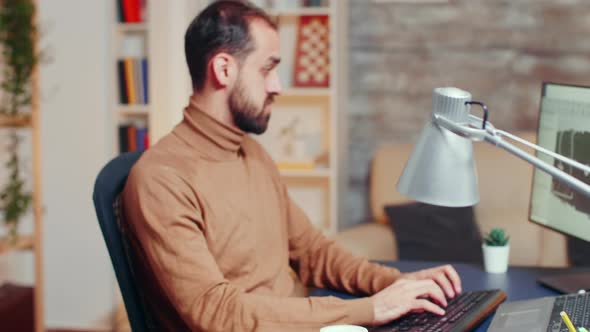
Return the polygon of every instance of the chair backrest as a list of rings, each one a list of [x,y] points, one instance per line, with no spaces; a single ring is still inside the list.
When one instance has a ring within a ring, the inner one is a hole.
[[[118,224],[115,204],[119,195],[123,189],[131,168],[141,155],[140,151],[121,154],[105,165],[98,175],[94,185],[93,201],[100,226],[111,260],[122,295],[130,324],[133,331],[149,331],[151,318],[146,311],[133,274],[132,263],[129,258],[126,243]]]

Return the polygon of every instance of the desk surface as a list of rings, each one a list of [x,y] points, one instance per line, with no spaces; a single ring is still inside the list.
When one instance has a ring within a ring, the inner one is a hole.
[[[535,280],[540,276],[564,272],[566,269],[522,267],[510,267],[507,273],[503,274],[489,274],[484,271],[483,267],[471,264],[460,263],[452,264],[457,271],[462,279],[462,287],[464,291],[488,289],[502,289],[507,295],[507,301],[514,301],[541,297],[558,295],[558,293],[538,284]],[[396,261],[398,262],[382,262],[386,265],[395,267],[404,272],[409,272],[442,265],[438,262]],[[327,296],[331,295],[343,298],[353,298],[355,297],[345,293],[334,291],[321,289],[317,289],[311,292],[310,296]],[[492,319],[490,316],[482,325],[480,325],[476,331],[486,331]]]

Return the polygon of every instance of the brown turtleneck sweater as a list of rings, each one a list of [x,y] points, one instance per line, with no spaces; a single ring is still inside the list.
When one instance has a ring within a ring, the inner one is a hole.
[[[332,297],[295,297],[292,268],[305,285],[332,288],[360,295],[372,294],[391,284],[400,275],[397,270],[377,265],[353,256],[339,247],[312,226],[302,210],[290,199],[275,164],[259,144],[242,132],[222,124],[190,104],[185,111],[184,119],[174,130],[146,152],[132,169],[122,195],[124,222],[137,262],[137,275],[149,306],[164,330],[224,332],[237,331],[318,331],[321,326],[340,323],[369,324],[373,321],[372,299],[344,300]]]

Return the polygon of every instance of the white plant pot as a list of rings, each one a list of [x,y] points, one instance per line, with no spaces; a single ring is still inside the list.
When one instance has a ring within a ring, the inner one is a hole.
[[[508,267],[510,246],[509,245],[503,246],[489,246],[484,244],[482,245],[485,271],[489,273],[505,273]]]

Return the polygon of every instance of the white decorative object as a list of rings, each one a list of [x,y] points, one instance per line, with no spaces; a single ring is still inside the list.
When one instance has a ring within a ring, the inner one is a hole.
[[[509,245],[501,246],[491,246],[484,244],[482,245],[484,260],[484,267],[486,272],[491,273],[505,273],[508,267],[510,246]]]
[[[290,10],[300,8],[301,5],[299,1],[291,0],[275,0],[274,3],[274,9],[279,10]]]

